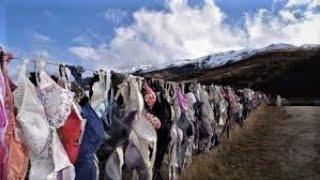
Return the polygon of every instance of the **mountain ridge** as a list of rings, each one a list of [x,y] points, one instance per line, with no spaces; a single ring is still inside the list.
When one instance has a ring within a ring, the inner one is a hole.
[[[207,56],[200,58],[191,60],[184,63],[169,65],[146,70],[140,69],[133,74],[140,76],[158,78],[175,81],[197,81],[206,84],[213,84],[231,85],[238,88],[249,87],[257,90],[261,90],[274,95],[279,94],[287,97],[306,98],[304,97],[320,98],[320,83],[317,83],[318,78],[320,78],[320,48],[320,44],[309,44],[300,46],[296,46],[288,44],[272,44],[263,48],[255,49],[247,49],[236,51],[230,51]]]

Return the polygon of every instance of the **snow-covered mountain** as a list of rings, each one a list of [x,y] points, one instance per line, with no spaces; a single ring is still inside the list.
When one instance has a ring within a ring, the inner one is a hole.
[[[173,63],[155,67],[149,67],[135,72],[136,75],[163,79],[175,81],[196,81],[205,84],[215,84],[230,85],[234,87],[250,87],[258,90],[262,90],[268,93],[275,94],[280,94],[286,97],[291,97],[320,98],[320,85],[319,81],[320,75],[320,45],[311,45],[295,46],[287,44],[272,44],[266,47],[258,49],[245,49],[237,51],[230,51],[206,56],[201,58],[179,61]]]
[[[236,51],[234,50],[214,54],[194,59],[188,59],[172,61],[155,66],[149,65],[144,65],[139,68],[134,68],[137,74],[142,74],[159,71],[166,69],[173,68],[177,68],[182,67],[188,65],[195,65],[200,68],[205,69],[210,69],[222,66],[231,63],[239,61],[244,60],[253,56],[266,53],[284,51],[295,51],[301,49],[320,48],[320,44],[312,45],[311,44],[300,46],[296,46],[288,44],[281,43],[279,44],[272,44],[266,47],[257,49],[249,49],[249,48]]]

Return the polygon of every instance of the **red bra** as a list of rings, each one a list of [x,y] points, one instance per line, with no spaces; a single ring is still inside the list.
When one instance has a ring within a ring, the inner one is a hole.
[[[58,129],[59,136],[62,143],[68,156],[70,161],[74,164],[76,162],[80,146],[79,139],[81,135],[81,121],[78,115],[74,109],[72,109],[70,114],[64,125]]]

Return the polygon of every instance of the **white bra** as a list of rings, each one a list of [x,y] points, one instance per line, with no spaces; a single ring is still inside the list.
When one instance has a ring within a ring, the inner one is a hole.
[[[107,108],[109,103],[108,100],[108,94],[110,87],[111,81],[110,76],[111,76],[109,72],[106,72],[107,74],[104,72],[99,71],[99,81],[95,82],[92,87],[92,89],[93,93],[90,101],[91,103],[91,105],[99,117],[101,117],[104,112],[105,112]],[[105,80],[105,75],[107,75],[106,78]]]
[[[47,148],[50,134],[49,125],[46,116],[44,108],[37,94],[35,87],[26,75],[27,61],[24,61],[21,68],[20,72],[18,73],[17,88],[13,93],[14,97],[14,103],[18,110],[17,116],[16,118],[20,125],[22,130],[22,136],[25,142],[28,146],[32,153],[39,156],[45,152],[43,151]]]
[[[104,83],[101,83],[100,81],[93,83],[92,90],[93,92],[90,103],[92,107],[95,111],[99,117],[101,117],[103,113],[106,109],[106,105],[105,104],[106,98],[104,97],[105,93],[105,88]]]

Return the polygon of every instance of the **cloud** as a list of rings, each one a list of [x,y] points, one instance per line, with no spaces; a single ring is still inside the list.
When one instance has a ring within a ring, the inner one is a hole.
[[[280,17],[286,22],[289,23],[293,23],[298,21],[298,19],[297,19],[295,14],[294,13],[294,12],[287,10],[283,10],[279,12]]]
[[[57,20],[57,16],[50,10],[49,9],[45,9],[43,12],[43,13],[45,16],[46,17],[52,20]]]
[[[79,35],[75,36],[72,40],[73,43],[82,46],[91,46],[98,43],[102,43],[105,41],[101,40],[101,38],[100,36],[90,29],[85,29],[87,30],[82,30],[82,31]]]
[[[305,5],[311,2],[313,0],[288,0],[287,5],[286,3],[286,7],[290,7],[297,6]]]
[[[51,37],[45,35],[38,32],[34,32],[32,36],[35,41],[39,43],[45,43],[54,41],[50,38]]]
[[[301,9],[291,8],[285,8],[280,10],[278,16],[273,16],[269,11],[264,9],[260,10],[254,17],[247,16],[246,23],[246,29],[248,33],[249,38],[250,46],[261,46],[266,45],[272,43],[278,43],[282,42],[297,45],[308,44],[319,44],[320,42],[320,25],[320,14],[312,11],[311,10],[301,11]]]
[[[286,6],[287,7],[303,6],[307,6],[310,10],[310,8],[314,8],[320,6],[320,0],[288,0]]]
[[[295,45],[299,45],[309,43],[320,43],[320,14],[307,8],[303,10],[289,4],[298,3],[290,1],[278,12],[274,13],[266,9],[260,9],[252,15],[245,14],[245,23],[243,28],[236,27],[231,24],[226,23],[227,14],[222,11],[212,0],[205,0],[203,6],[189,6],[187,0],[167,0],[167,9],[159,11],[153,10],[141,9],[133,13],[134,23],[128,26],[121,26],[116,28],[114,37],[109,43],[101,43],[98,47],[86,46],[76,46],[69,49],[71,53],[84,60],[94,60],[100,65],[115,69],[127,69],[134,66],[147,65],[157,65],[178,59],[193,58],[210,54],[217,52],[245,48],[247,47],[254,48],[265,46],[272,43],[290,43]]]
[[[89,59],[98,60],[96,56],[97,53],[95,49],[90,47],[80,46],[78,47],[71,47],[69,50],[74,54],[77,56],[81,57],[83,59]]]
[[[73,42],[77,44],[90,46],[88,45],[90,45],[92,40],[88,36],[84,34],[81,34],[77,36],[72,39],[72,43]]]
[[[309,9],[315,8],[320,6],[320,0],[313,0],[308,6]]]
[[[122,23],[124,19],[125,20],[129,16],[128,12],[121,9],[107,9],[104,14],[104,18],[108,21],[116,25],[118,25]]]

